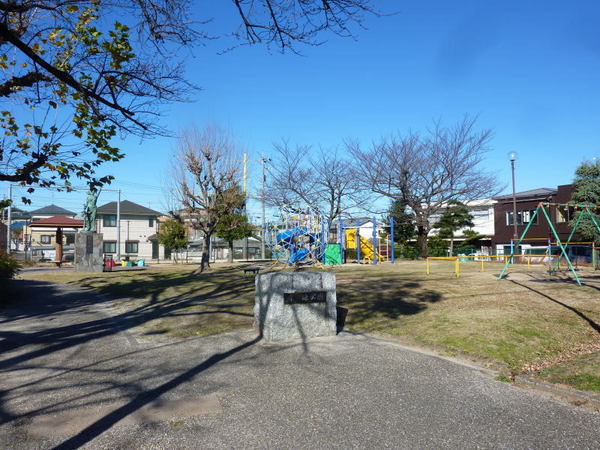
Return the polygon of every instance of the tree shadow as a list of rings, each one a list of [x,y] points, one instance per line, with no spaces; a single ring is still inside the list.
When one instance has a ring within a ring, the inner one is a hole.
[[[428,305],[442,300],[442,296],[439,292],[428,289],[424,289],[420,283],[412,281],[403,281],[393,277],[388,278],[379,278],[375,280],[358,280],[352,283],[339,286],[337,292],[338,304],[348,310],[346,321],[349,325],[356,324],[373,319],[380,318],[395,320],[402,316],[415,315],[426,310]]]
[[[0,391],[0,398],[4,399],[12,390],[16,393],[25,390],[27,395],[42,395],[46,392],[77,387],[93,387],[93,395],[106,395],[116,389],[129,397],[129,401],[60,444],[57,448],[76,448],[89,442],[141,407],[159,399],[162,395],[226,359],[261,340],[261,329],[258,337],[211,356],[202,362],[180,373],[175,372],[170,379],[149,390],[145,389],[139,377],[129,382],[120,381],[117,375],[103,386],[93,380],[94,374],[132,370],[128,365],[128,356],[146,350],[139,350],[116,356],[120,361],[116,368],[107,369],[99,361],[84,367],[63,368],[58,360],[55,366],[33,362],[38,358],[71,348],[78,352],[81,345],[93,342],[101,338],[127,331],[136,326],[159,317],[179,317],[188,315],[226,313],[251,317],[253,315],[230,310],[246,303],[240,302],[225,304],[219,301],[246,296],[253,288],[252,280],[242,276],[234,277],[231,269],[218,273],[205,273],[201,275],[158,273],[147,279],[122,279],[116,292],[131,292],[136,295],[151,290],[150,300],[135,304],[127,310],[100,319],[97,314],[88,319],[89,307],[109,301],[108,295],[115,295],[114,287],[94,285],[95,276],[83,281],[89,290],[65,290],[51,283],[18,280],[22,299],[18,307],[0,311],[0,318],[4,324],[21,319],[32,319],[47,322],[41,328],[28,331],[7,329],[0,331],[0,352],[5,355],[0,361],[0,371],[12,374],[21,370],[43,369],[52,372],[33,380],[25,380],[9,390]],[[338,288],[338,302],[341,308],[349,308],[348,317],[351,323],[382,316],[391,319],[419,313],[442,298],[438,292],[424,289],[417,282],[404,282],[390,276],[390,279],[378,279],[365,296],[366,285],[364,280]],[[97,400],[86,401],[85,394],[79,397],[75,396],[23,414],[15,414],[0,408],[0,417],[3,423],[42,413],[55,412],[57,408],[69,409],[76,400],[92,406]],[[68,384],[55,383],[49,387],[44,382],[61,376],[70,371],[80,374],[77,382],[70,380]],[[186,280],[206,276],[207,285],[199,294],[193,285],[185,286]],[[210,302],[211,309],[192,313],[183,310],[189,306]],[[309,352],[307,336],[301,331],[301,345],[305,355]],[[176,295],[164,297],[164,292],[175,286],[179,288]],[[143,381],[154,380],[170,373],[160,371]],[[59,316],[68,318],[54,327],[50,322]]]
[[[577,309],[558,300],[527,285],[514,280],[507,280],[513,283],[539,295],[567,309],[573,312],[588,323],[596,332],[600,333],[600,325],[593,320]]]
[[[203,315],[222,314],[249,317],[253,315],[233,310],[238,307],[247,305],[244,303],[226,303],[222,301],[240,297],[252,291],[249,283],[236,280],[230,283],[220,283],[216,279],[200,294],[194,294],[194,286],[184,289],[175,296],[159,299],[158,294],[179,281],[181,276],[173,277],[165,273],[166,279],[160,279],[161,274],[156,274],[160,288],[153,289],[154,300],[142,302],[136,306],[114,315],[52,327],[29,333],[0,330],[0,353],[26,346],[34,346],[33,350],[0,361],[0,369],[73,346],[125,331],[158,318],[176,317],[190,315]],[[12,307],[0,311],[1,323],[6,324],[20,319],[35,318],[51,320],[67,312],[75,312],[90,306],[113,301],[102,293],[110,289],[64,291],[51,283],[20,280],[14,280],[20,285],[21,301]],[[122,283],[124,289],[141,289],[142,283],[148,287],[148,282],[132,279]],[[186,308],[199,304],[207,305],[207,309],[196,312],[184,312]]]
[[[162,395],[226,359],[258,342],[260,336],[235,345],[223,352],[214,354],[199,364],[182,371],[150,364],[144,373],[131,366],[134,355],[155,350],[166,345],[158,345],[126,352],[115,350],[115,356],[83,365],[77,363],[78,355],[86,351],[84,345],[127,330],[139,324],[157,317],[202,314],[229,313],[233,315],[253,316],[249,314],[226,310],[243,305],[239,303],[220,305],[195,313],[180,311],[192,302],[204,301],[215,295],[228,298],[235,297],[244,289],[244,285],[221,286],[217,283],[204,293],[201,299],[197,296],[190,299],[168,298],[151,304],[147,302],[112,316],[104,317],[93,307],[108,300],[92,291],[66,290],[50,283],[17,280],[21,297],[18,304],[0,311],[5,327],[0,333],[0,372],[12,379],[0,393],[0,423],[16,422],[21,425],[23,420],[39,415],[51,414],[76,408],[94,407],[102,403],[126,396],[127,402],[60,444],[57,448],[77,448],[89,442],[128,415],[147,404],[158,401]],[[28,398],[41,400],[30,403],[26,410],[15,410],[5,407],[11,402],[18,404]],[[143,385],[161,380],[172,373],[171,379],[150,390]],[[28,374],[39,369],[34,379],[29,375],[20,380],[18,373]],[[14,321],[29,319],[23,328]],[[35,360],[61,351],[56,357]],[[129,375],[124,379],[120,378],[121,373]],[[58,392],[64,393],[56,398]],[[7,327],[12,322],[12,329]]]
[[[156,400],[164,394],[208,369],[216,364],[258,342],[262,338],[258,336],[254,339],[244,343],[222,353],[216,353],[201,363],[153,389],[142,392],[137,395],[127,403],[108,414],[87,427],[75,435],[55,447],[56,450],[63,449],[76,449],[84,445],[109,429],[118,422],[127,416],[138,410],[142,407]]]

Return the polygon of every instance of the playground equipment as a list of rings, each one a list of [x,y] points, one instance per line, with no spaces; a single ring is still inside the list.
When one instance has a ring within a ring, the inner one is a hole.
[[[515,245],[511,245],[513,254],[526,238],[526,236],[532,224],[536,222],[536,217],[539,215],[545,218],[555,240],[554,245],[560,250],[557,257],[550,265],[549,272],[552,274],[557,270],[562,259],[566,261],[569,268],[577,284],[581,286],[583,284],[580,279],[574,266],[569,256],[568,247],[572,244],[572,240],[583,217],[589,217],[595,228],[600,232],[600,226],[591,210],[598,208],[596,205],[584,204],[567,204],[540,202],[521,236]],[[580,210],[578,214],[569,236],[566,242],[562,243],[547,210],[552,207],[573,208],[575,211]],[[511,254],[507,260],[502,271],[497,279],[503,279],[507,270],[515,255]],[[592,256],[595,252],[595,246],[592,242]],[[549,245],[548,252],[552,251],[552,245]]]
[[[345,229],[346,249],[355,249],[357,253],[357,261],[360,262],[365,259],[368,262],[372,262],[374,257],[380,262],[384,261],[385,257],[379,252],[375,250],[372,242],[359,234],[358,229]],[[360,241],[360,245],[356,244]]]
[[[330,223],[319,214],[309,208],[302,210],[286,207],[282,207],[279,221],[268,224],[265,234],[265,243],[274,259],[279,262],[290,265],[303,265],[320,263],[330,265],[341,264],[345,262],[346,250],[356,250],[357,263],[365,261],[374,264],[388,260],[394,263],[393,239],[394,221],[390,217],[389,228],[377,228],[377,222],[376,218],[369,220],[366,226],[369,236],[360,236],[360,226],[345,226],[344,219],[339,219],[336,224],[337,236],[330,234]]]
[[[393,235],[394,231],[394,221],[391,216],[389,220],[389,229],[377,229],[377,221],[374,216],[370,222],[365,233],[370,236],[363,236],[360,232],[361,228],[359,224],[345,226],[344,222],[340,219],[339,226],[338,239],[342,246],[342,252],[345,250],[355,250],[357,263],[365,262],[375,264],[388,260],[393,264],[395,264]]]
[[[324,261],[326,246],[326,228],[323,218],[308,208],[304,210],[296,210],[285,206],[282,210],[282,221],[277,224],[270,224],[265,235],[267,245],[276,261],[289,265],[306,265],[318,263]]]

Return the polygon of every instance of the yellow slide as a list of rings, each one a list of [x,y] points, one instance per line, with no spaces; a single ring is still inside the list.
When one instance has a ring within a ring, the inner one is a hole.
[[[361,259],[365,259],[373,261],[373,257],[374,251],[372,243],[369,240],[362,236],[360,236],[360,249]],[[346,237],[346,248],[351,249],[356,249],[356,229],[345,229]],[[377,261],[384,261],[384,257],[379,253],[377,251]]]

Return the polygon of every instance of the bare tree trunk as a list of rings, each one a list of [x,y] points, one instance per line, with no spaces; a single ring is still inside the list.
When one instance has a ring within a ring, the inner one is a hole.
[[[206,268],[210,268],[209,254],[210,244],[210,235],[205,235],[200,267],[200,272],[203,272]]]
[[[428,231],[425,227],[421,226],[417,226],[417,244],[421,258],[426,258],[428,255],[428,242],[427,244]]]
[[[450,255],[448,256],[453,256],[454,242],[454,240],[453,233],[450,238]]]
[[[234,259],[234,245],[233,241],[228,241],[229,252],[228,257],[228,262],[233,263]]]

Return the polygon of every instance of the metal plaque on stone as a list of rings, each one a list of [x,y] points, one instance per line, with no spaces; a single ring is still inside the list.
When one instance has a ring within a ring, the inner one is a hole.
[[[298,304],[321,303],[326,303],[326,291],[313,291],[311,292],[302,292],[284,293],[284,304]]]
[[[85,254],[88,255],[93,253],[93,247],[94,249],[93,240],[93,235],[91,234],[86,234],[86,247]]]

